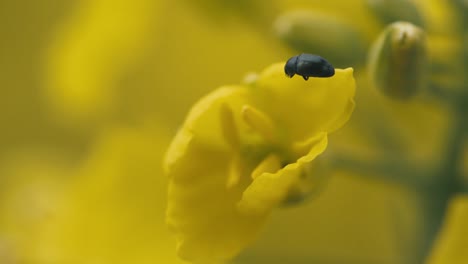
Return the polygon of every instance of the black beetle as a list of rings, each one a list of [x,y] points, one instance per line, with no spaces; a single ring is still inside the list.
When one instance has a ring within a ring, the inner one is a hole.
[[[292,57],[286,62],[284,70],[287,76],[291,78],[296,74],[301,75],[306,81],[310,77],[332,77],[335,73],[334,67],[326,60],[318,55],[308,54],[303,53],[299,55]]]

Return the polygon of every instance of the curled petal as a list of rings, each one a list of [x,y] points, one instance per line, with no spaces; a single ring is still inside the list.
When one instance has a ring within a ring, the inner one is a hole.
[[[354,108],[354,103],[355,85],[352,68],[342,69],[336,69],[334,77],[328,78],[310,78],[307,82],[300,78],[284,79],[284,63],[279,63],[271,66],[264,70],[257,82],[258,87],[253,93],[253,98],[258,108],[263,110],[267,114],[280,126],[286,129],[288,134],[296,140],[303,140],[312,136],[320,132],[332,132],[346,123],[350,116]]]
[[[277,206],[286,199],[290,191],[294,189],[295,185],[300,184],[301,179],[300,178],[304,171],[304,166],[313,160],[325,150],[327,145],[327,136],[323,134],[318,143],[312,147],[306,155],[299,158],[296,162],[289,164],[282,169],[274,173],[266,172],[256,177],[254,180],[244,192],[238,206],[243,213],[256,215],[258,214],[262,215],[268,212],[273,208]]]

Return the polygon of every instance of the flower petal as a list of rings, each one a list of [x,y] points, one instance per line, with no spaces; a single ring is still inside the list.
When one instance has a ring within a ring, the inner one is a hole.
[[[252,241],[264,220],[266,216],[245,216],[238,211],[236,205],[242,193],[251,180],[249,176],[236,179],[236,184],[228,186],[229,172],[233,170],[238,153],[231,153],[232,145],[223,136],[221,119],[228,103],[231,109],[236,109],[233,118],[236,123],[240,125],[240,113],[241,107],[245,101],[241,99],[245,91],[242,87],[224,87],[205,97],[193,107],[186,121],[169,148],[164,164],[167,173],[171,180],[169,187],[168,198],[167,221],[170,228],[174,230],[178,239],[178,254],[184,259],[196,262],[221,261],[231,258]],[[241,166],[236,173],[247,175]],[[247,126],[235,125],[241,129]]]
[[[291,79],[285,77],[284,70],[284,63],[277,63],[264,70],[257,82],[257,88],[253,92],[253,98],[256,106],[270,116],[278,123],[280,127],[287,128],[290,136],[296,140],[304,139],[310,137],[319,132],[332,132],[342,126],[349,118],[354,108],[354,103],[355,85],[352,68],[342,69],[335,69],[335,76],[328,78],[309,78],[308,82],[297,76]]]
[[[186,148],[186,156],[178,162],[183,162],[185,166],[178,166],[176,170],[172,170],[168,196],[167,223],[176,233],[178,240],[178,254],[184,259],[195,262],[222,261],[234,256],[254,239],[265,218],[265,215],[247,216],[240,213],[237,209],[236,204],[249,181],[248,177],[241,178],[235,186],[226,187],[227,176],[230,165],[230,159],[235,158],[226,152],[209,146],[198,141],[193,136]]]
[[[468,263],[468,254],[467,250],[468,244],[468,195],[460,195],[452,199],[444,226],[435,244],[435,246],[427,261],[428,264],[464,263]]]
[[[241,200],[238,204],[239,209],[246,214],[251,214],[255,215],[260,214],[265,214],[285,200],[290,191],[297,185],[300,184],[301,178],[300,180],[305,165],[312,161],[326,149],[327,143],[327,138],[326,134],[322,134],[321,137],[315,145],[313,145],[308,153],[300,158],[295,162],[288,165],[282,169],[274,173],[266,172],[255,178],[254,180],[244,192]]]

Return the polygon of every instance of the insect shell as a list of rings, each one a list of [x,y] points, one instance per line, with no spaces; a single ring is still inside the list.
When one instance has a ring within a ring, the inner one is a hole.
[[[287,61],[284,68],[285,72],[288,77],[292,78],[295,74],[300,75],[306,80],[310,77],[332,77],[335,73],[334,67],[326,60],[318,55],[308,54],[303,53],[299,55],[292,57]]]

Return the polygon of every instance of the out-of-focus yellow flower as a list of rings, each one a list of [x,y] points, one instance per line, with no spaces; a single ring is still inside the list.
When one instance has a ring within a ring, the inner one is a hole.
[[[101,0],[79,2],[71,17],[67,18],[59,28],[48,53],[47,66],[46,98],[62,122],[75,128],[88,127],[98,128],[102,125],[115,122],[125,122],[144,119],[150,115],[175,128],[180,122],[191,104],[202,95],[210,91],[209,87],[215,87],[227,81],[233,81],[234,77],[286,56],[280,45],[254,30],[241,20],[235,18],[234,23],[217,24],[196,12],[194,7],[182,1],[174,2],[139,0],[133,2]]]
[[[45,0],[40,2],[32,1],[23,2],[9,1],[3,1],[0,10],[0,35],[2,40],[0,46],[0,106],[0,156],[7,156],[21,148],[35,148],[39,146],[47,148],[62,148],[66,154],[75,153],[84,146],[83,137],[74,131],[68,130],[58,126],[49,119],[48,113],[44,108],[42,92],[43,86],[42,80],[44,56],[44,51],[48,46],[53,29],[74,4],[74,1]],[[70,137],[75,137],[71,141]]]
[[[185,259],[196,262],[227,260],[236,255],[254,239],[272,209],[282,203],[297,196],[309,175],[313,176],[314,172],[309,170],[309,164],[326,149],[327,134],[341,127],[348,119],[354,107],[354,98],[355,87],[352,69],[337,70],[333,78],[311,78],[307,83],[299,77],[289,79],[284,76],[284,63],[277,63],[265,69],[254,82],[247,84],[222,87],[204,98],[192,108],[183,126],[171,144],[165,160],[165,168],[170,178],[167,220],[169,225],[177,233],[179,254]]]
[[[30,147],[20,150],[10,151],[8,157],[2,159],[0,167],[0,263],[38,263],[34,257],[36,246],[40,242],[39,237],[42,226],[54,218],[56,211],[56,206],[59,202],[68,184],[68,178],[64,176],[71,167],[65,155],[59,156],[57,152],[47,148],[40,148],[34,149]]]
[[[444,226],[441,231],[433,249],[427,261],[428,264],[461,264],[468,263],[468,217],[468,195],[459,195],[451,200],[448,212],[447,213]]]
[[[50,46],[47,69],[48,73],[46,91],[49,101],[55,108],[55,114],[62,114],[61,118],[70,122],[97,120],[116,114],[116,109],[122,104],[121,91],[128,89],[129,81],[136,72],[140,71],[139,66],[151,52],[158,26],[160,7],[160,1],[138,0],[130,2],[122,1],[100,0],[96,1],[78,1],[77,8],[58,30],[54,42]]]
[[[228,23],[240,18],[247,21],[248,23],[261,28],[264,27],[269,27],[273,16],[277,10],[276,9],[276,0],[240,0],[236,1],[214,0],[206,0],[192,1],[188,0],[187,3],[196,6],[201,12],[202,10],[204,16],[209,17],[216,20],[217,23]]]
[[[164,219],[167,179],[162,175],[161,160],[167,141],[160,129],[141,128],[113,128],[105,130],[90,154],[78,171],[60,202],[55,218],[42,226],[40,241],[36,246],[38,263],[139,263],[143,264],[158,263],[183,263],[177,257],[175,251],[175,242],[168,232]]]

